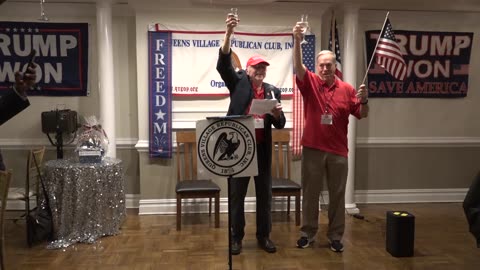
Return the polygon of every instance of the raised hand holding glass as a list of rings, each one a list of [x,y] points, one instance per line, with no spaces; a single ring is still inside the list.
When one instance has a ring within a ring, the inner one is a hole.
[[[308,43],[305,39],[305,37],[306,33],[309,28],[308,19],[308,14],[302,14],[301,17],[300,21],[300,25],[302,28],[303,37],[301,43],[299,44],[304,44]]]
[[[233,16],[235,19],[238,25],[238,8],[231,8],[229,14],[227,15],[231,16],[229,15],[233,15]],[[235,37],[233,33],[232,34],[231,40],[232,38],[232,40],[236,38]]]

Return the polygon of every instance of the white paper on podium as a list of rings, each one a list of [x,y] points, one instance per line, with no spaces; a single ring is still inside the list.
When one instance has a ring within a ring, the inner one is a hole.
[[[278,104],[278,100],[274,99],[253,99],[252,102],[250,109],[249,114],[255,114],[260,115],[267,114],[267,113],[271,114],[272,109]]]

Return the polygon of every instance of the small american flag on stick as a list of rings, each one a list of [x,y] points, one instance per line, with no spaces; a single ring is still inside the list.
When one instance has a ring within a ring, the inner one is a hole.
[[[381,32],[375,54],[376,58],[376,62],[381,66],[389,73],[394,77],[399,80],[404,80],[406,73],[406,64],[403,58],[400,48],[397,43],[393,30],[392,26],[388,18]]]
[[[403,58],[402,53],[395,37],[392,26],[388,18],[389,12],[387,12],[386,18],[378,39],[373,53],[366,71],[365,75],[363,79],[362,84],[364,84],[369,70],[371,66],[373,58],[376,58],[376,63],[383,68],[395,78],[399,80],[403,80],[406,76],[407,70],[407,66],[405,61]]]

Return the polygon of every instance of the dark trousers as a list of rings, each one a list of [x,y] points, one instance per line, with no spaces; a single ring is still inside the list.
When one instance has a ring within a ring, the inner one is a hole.
[[[0,169],[1,171],[5,171],[5,166],[3,161],[3,157],[0,149]]]
[[[477,241],[477,247],[480,248],[480,171],[476,177],[471,184],[463,203],[464,212],[467,218],[469,225],[470,232],[473,234]]]
[[[268,155],[266,147],[264,144],[257,144],[258,176],[254,176],[256,197],[256,235],[257,239],[268,238],[271,231],[271,215],[272,193],[271,167],[268,163]],[[232,210],[231,214],[232,222],[232,238],[236,241],[241,241],[245,234],[244,228],[245,224],[244,204],[250,178],[251,177],[240,177],[231,179],[231,190],[230,197]]]

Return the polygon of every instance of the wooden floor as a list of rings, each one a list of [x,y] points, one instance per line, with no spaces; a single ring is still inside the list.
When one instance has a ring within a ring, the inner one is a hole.
[[[461,203],[436,203],[434,204],[406,204],[358,205],[366,220],[361,220],[348,216],[344,239],[345,249],[344,253],[334,253],[329,250],[324,232],[327,224],[326,211],[321,212],[320,230],[313,248],[299,249],[295,247],[299,227],[295,226],[294,215],[288,217],[283,213],[273,213],[273,225],[271,237],[277,244],[277,253],[269,254],[258,248],[255,239],[255,215],[251,213],[247,214],[247,226],[243,252],[237,256],[233,256],[233,269],[295,270],[300,269],[359,269],[363,270],[398,269],[480,269],[480,250],[476,246],[473,236],[469,234]],[[127,269],[131,270],[158,269],[172,270],[183,269],[195,270],[228,269],[228,216],[222,213],[220,228],[214,229],[214,217],[206,215],[187,215],[183,218],[182,231],[175,231],[175,216],[140,216],[130,213],[119,235],[101,238],[94,244],[77,244],[61,250],[47,250],[43,244],[30,248],[26,247],[24,233],[24,223],[15,224],[10,221],[6,221],[6,269],[68,269],[96,270],[107,269]],[[394,258],[385,249],[385,213],[389,210],[405,210],[415,215],[415,256],[406,258]]]

